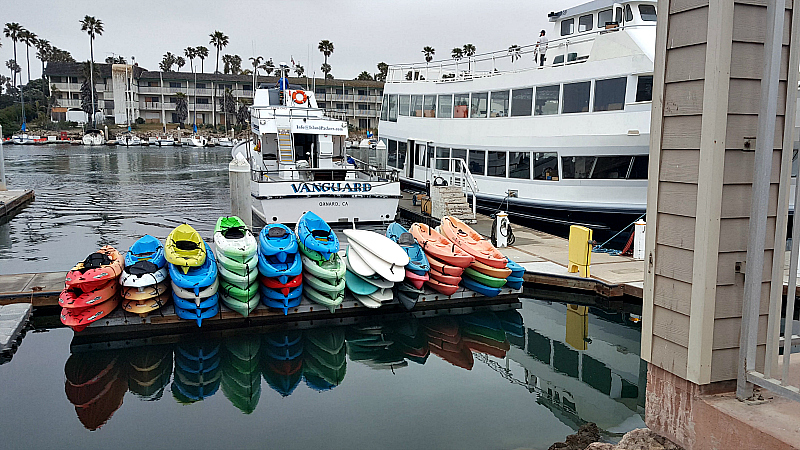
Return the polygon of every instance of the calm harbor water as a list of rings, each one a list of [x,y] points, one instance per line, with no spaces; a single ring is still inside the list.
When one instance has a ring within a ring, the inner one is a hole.
[[[54,448],[79,445],[83,448],[261,448],[547,448],[587,422],[596,422],[608,440],[615,441],[625,432],[643,425],[645,365],[638,356],[640,331],[626,314],[524,298],[520,310],[402,321],[389,321],[288,332],[255,333],[252,329],[232,336],[190,335],[153,339],[145,346],[98,350],[64,328],[49,328],[58,318],[37,317],[42,332],[28,333],[11,361],[0,366],[0,440],[3,448]],[[36,147],[5,148],[9,184],[14,188],[35,188],[37,200],[0,229],[0,273],[64,270],[100,245],[110,243],[124,249],[146,232],[163,238],[177,223],[187,222],[209,237],[216,218],[228,211],[227,149]]]

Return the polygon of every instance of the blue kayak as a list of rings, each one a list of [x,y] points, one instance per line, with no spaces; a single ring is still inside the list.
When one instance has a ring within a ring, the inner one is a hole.
[[[302,284],[290,290],[288,295],[284,296],[280,291],[262,285],[259,287],[262,295],[267,297],[272,300],[280,301],[284,304],[293,299],[299,298],[301,296],[303,287]]]
[[[288,315],[288,309],[293,308],[299,306],[302,300],[302,296],[284,302],[280,300],[274,300],[269,298],[265,295],[261,295],[261,301],[265,306],[276,309],[280,309],[284,311],[284,315]]]
[[[386,236],[400,245],[403,250],[408,254],[410,261],[406,268],[419,275],[425,275],[430,269],[430,264],[423,250],[408,230],[397,222],[393,222],[387,227]]]
[[[305,248],[315,251],[320,253],[325,260],[329,260],[332,254],[338,252],[340,247],[338,238],[326,222],[313,212],[307,211],[300,219],[296,226],[297,236]]]
[[[460,284],[464,287],[478,293],[488,297],[493,297],[497,296],[501,292],[501,288],[495,288],[487,286],[476,281],[468,277],[462,277]]]
[[[174,308],[177,316],[182,319],[191,320],[196,320],[199,328],[200,327],[203,319],[208,319],[215,316],[219,313],[219,303],[217,302],[209,308],[203,309],[199,308],[187,309],[183,309],[177,306]],[[218,298],[218,293],[211,297]]]
[[[160,270],[166,263],[164,248],[160,241],[156,238],[150,235],[144,235],[131,246],[125,256],[125,267],[131,266],[139,261],[149,261],[156,265]]]
[[[286,226],[282,224],[268,224],[263,228],[259,234],[259,242],[260,252],[267,256],[276,256],[280,262],[285,262],[288,254],[292,254],[297,253],[298,247],[296,235]]]
[[[526,269],[517,263],[508,258],[507,265],[506,267],[511,270],[512,270],[511,277],[522,278],[526,270]]]
[[[215,294],[209,297],[202,299],[199,306],[196,304],[195,300],[185,299],[178,297],[173,291],[172,298],[174,303],[176,307],[186,310],[203,309],[207,309],[212,307],[219,301],[218,294]]]
[[[174,265],[170,263],[169,268],[170,276],[174,284],[181,288],[194,290],[195,295],[199,295],[200,290],[213,284],[217,278],[218,274],[217,262],[211,249],[208,244],[205,244],[206,248],[206,258],[203,264],[197,267],[190,267],[186,273],[183,273],[183,268]]]
[[[506,284],[503,286],[508,288],[517,290],[522,288],[524,281],[522,277],[518,277],[510,276],[506,278]]]
[[[258,271],[265,277],[274,278],[278,278],[281,284],[286,284],[291,276],[292,278],[298,275],[302,272],[302,263],[300,258],[297,253],[287,255],[287,259],[282,262],[278,260],[277,256],[266,256],[259,252],[258,257]]]

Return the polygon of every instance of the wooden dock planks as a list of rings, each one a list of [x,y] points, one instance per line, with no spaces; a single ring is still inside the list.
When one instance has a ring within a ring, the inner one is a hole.
[[[4,191],[0,190],[0,223],[7,221],[17,213],[28,203],[34,200],[35,196],[33,190],[8,190]]]

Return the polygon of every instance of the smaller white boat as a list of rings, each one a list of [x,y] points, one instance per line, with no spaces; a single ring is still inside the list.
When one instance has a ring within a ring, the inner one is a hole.
[[[97,129],[88,129],[85,133],[82,139],[83,145],[92,146],[97,146],[105,144],[106,140],[102,131]]]
[[[190,146],[197,147],[206,147],[208,143],[208,141],[206,137],[199,135],[195,134],[190,137],[191,142]]]
[[[152,145],[156,146],[159,145],[158,140],[158,138],[154,137],[149,137],[148,140],[148,145]]]
[[[34,144],[36,140],[40,138],[39,136],[35,136],[25,133],[20,134],[12,136],[12,143],[19,145],[30,145]]]
[[[157,139],[157,145],[162,146],[174,146],[175,144],[174,138],[170,136],[162,136]]]
[[[121,136],[117,140],[119,145],[130,146],[138,146],[142,145],[142,139],[137,136],[133,134],[125,134]]]
[[[222,146],[223,147],[233,147],[237,141],[235,139],[233,140],[227,137],[223,137],[218,139],[218,145]]]

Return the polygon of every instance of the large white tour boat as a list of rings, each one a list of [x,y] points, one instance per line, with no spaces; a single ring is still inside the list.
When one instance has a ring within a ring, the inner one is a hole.
[[[615,2],[611,0],[597,0],[548,15],[555,28],[547,33],[549,44],[513,46],[508,49],[455,60],[389,66],[378,134],[388,148],[388,165],[398,169],[403,183],[421,189],[433,183],[465,183],[468,195],[476,194],[479,206],[493,209],[503,204],[510,214],[538,221],[560,224],[579,223],[602,229],[623,227],[645,212],[656,17],[656,1]],[[544,53],[544,65],[537,57]]]

